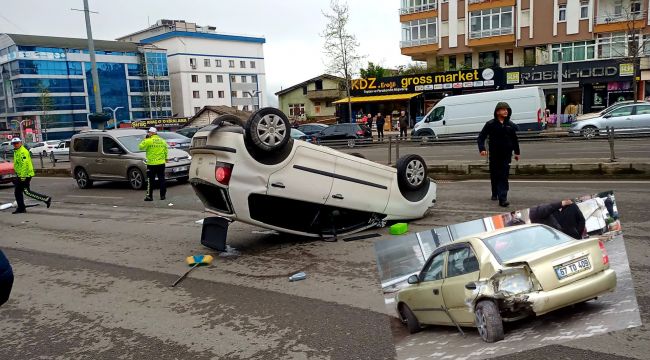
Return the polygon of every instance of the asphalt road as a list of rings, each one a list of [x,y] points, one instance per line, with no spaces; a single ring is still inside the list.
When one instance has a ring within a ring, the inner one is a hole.
[[[78,190],[71,179],[34,179],[33,188],[54,196],[53,208],[34,207],[28,215],[12,215],[7,211],[0,212],[0,244],[14,265],[16,281],[10,301],[0,308],[0,359],[47,358],[140,358],[307,359],[377,359],[395,357],[391,328],[401,327],[385,307],[376,272],[372,239],[331,243],[268,234],[247,225],[233,224],[228,242],[242,254],[235,258],[217,258],[211,266],[197,269],[174,290],[168,286],[187,268],[183,261],[187,255],[210,252],[199,244],[201,227],[194,222],[203,217],[201,206],[188,185],[171,186],[166,202],[143,203],[143,193],[130,190],[125,184],[99,184],[91,190]],[[650,319],[650,261],[648,203],[650,199],[650,181],[603,182],[556,182],[512,181],[510,199],[514,209],[610,189],[615,190],[624,231],[625,243],[642,320],[646,325]],[[646,358],[650,350],[650,337],[645,326],[528,350],[505,358],[570,359]],[[411,223],[411,230],[420,230],[470,220],[502,211],[489,198],[489,183],[484,181],[441,182],[436,210],[426,218]],[[287,276],[298,271],[307,271],[307,280],[288,283]],[[0,188],[0,203],[12,200],[12,188]],[[387,229],[378,229],[379,234],[387,234]]]

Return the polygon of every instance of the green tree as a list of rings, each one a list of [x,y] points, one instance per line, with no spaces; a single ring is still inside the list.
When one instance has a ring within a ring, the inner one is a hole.
[[[436,72],[436,69],[435,65],[431,66],[427,66],[426,64],[422,63],[416,63],[418,62],[400,66],[397,69],[397,75],[414,75],[430,73]]]
[[[41,119],[41,131],[45,140],[48,140],[48,127],[50,119],[49,113],[53,108],[53,101],[48,88],[41,83],[39,85],[40,96],[39,94],[39,107],[42,113],[40,117]]]
[[[360,76],[365,79],[370,78],[381,78],[386,76],[386,70],[382,67],[380,65],[376,65],[372,62],[368,62],[368,67],[365,69],[360,69]]]

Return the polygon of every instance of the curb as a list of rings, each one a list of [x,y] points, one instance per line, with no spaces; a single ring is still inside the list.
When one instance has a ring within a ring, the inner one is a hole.
[[[34,169],[35,175],[35,176],[44,177],[52,177],[71,176],[70,169],[62,168],[46,168],[44,169]]]

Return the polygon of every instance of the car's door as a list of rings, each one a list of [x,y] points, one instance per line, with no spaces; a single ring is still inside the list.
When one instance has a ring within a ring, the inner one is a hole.
[[[103,177],[117,179],[127,179],[127,165],[128,161],[124,158],[125,150],[111,136],[105,135],[102,136],[101,153],[101,162],[99,166]],[[110,149],[117,149],[120,153],[113,153]]]
[[[472,291],[465,288],[468,283],[474,282],[479,279],[479,263],[471,246],[467,243],[461,243],[450,246],[448,254],[446,276],[442,287],[442,294],[445,305],[456,322],[468,325],[473,323],[474,319],[474,315],[467,304],[467,300],[472,298]]]
[[[335,156],[323,151],[303,146],[297,146],[294,156],[287,166],[271,174],[269,178],[267,193],[269,195],[320,204],[324,204],[328,198],[334,178],[336,160]]]
[[[340,136],[340,131],[338,131],[338,126],[332,126],[323,130],[320,134],[319,141],[324,141],[335,140],[337,136]]]
[[[434,108],[428,118],[429,125],[433,130],[436,135],[443,135],[449,133],[449,128],[445,119],[445,106],[439,106]]]
[[[73,145],[74,149],[74,154],[76,165],[83,167],[91,178],[98,178],[99,164],[99,136],[85,136],[74,139]]]
[[[636,105],[635,108],[634,114],[632,117],[632,128],[650,128],[650,105],[642,104],[644,105]]]
[[[420,283],[413,285],[413,291],[409,291],[407,299],[399,299],[405,300],[420,322],[426,324],[450,324],[449,319],[443,309],[443,304],[442,287],[444,279],[444,270],[445,260],[447,253],[445,250],[434,254],[429,260],[420,274]]]
[[[604,131],[606,127],[614,127],[615,130],[630,129],[632,126],[632,113],[634,109],[634,105],[628,105],[616,109],[605,115],[603,123],[605,124],[599,129]]]
[[[392,180],[395,176],[395,173],[360,160],[341,157],[336,157],[336,163],[335,176],[329,198],[327,199],[326,204],[332,206],[383,214],[387,205],[390,193]]]

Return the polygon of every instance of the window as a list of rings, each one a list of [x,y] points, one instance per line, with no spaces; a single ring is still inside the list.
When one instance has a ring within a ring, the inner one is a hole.
[[[222,67],[222,61],[218,59],[216,60],[215,61],[215,66],[218,67]]]
[[[634,15],[638,15],[641,11],[641,0],[631,0],[630,5],[630,12]]]
[[[210,98],[214,98],[214,94],[213,91],[207,91],[207,98],[212,99]]]
[[[632,112],[633,108],[633,106],[626,106],[614,110],[609,113],[610,116],[611,114],[611,117],[615,117],[630,116]]]
[[[194,83],[198,83],[198,75],[191,75],[191,82]]]
[[[638,115],[646,115],[650,114],[650,105],[637,105],[635,114]]]
[[[230,77],[231,83],[236,83],[236,77],[235,75],[231,75]]]
[[[253,83],[257,83],[257,76],[255,75],[251,75],[251,82]]]
[[[470,39],[475,39],[496,36],[512,34],[514,33],[513,20],[513,12],[512,7],[501,7],[470,12]]]
[[[428,19],[413,20],[408,22],[402,23],[402,47],[407,47],[437,43],[437,22],[436,18],[426,18]]]
[[[447,278],[472,273],[479,270],[479,265],[478,261],[470,247],[465,247],[449,251],[447,263]]]
[[[243,83],[247,83],[247,76],[243,75],[242,77],[241,75],[241,82]]]
[[[73,148],[75,152],[97,152],[99,144],[99,137],[86,137],[84,138],[76,138],[73,144]]]
[[[536,50],[533,46],[528,48],[524,48],[524,66],[535,66],[536,64]]]
[[[224,98],[225,96],[225,92],[223,91],[218,91],[218,97],[220,98]]]
[[[204,66],[207,67],[211,67],[211,63],[210,59],[204,59]]]
[[[582,0],[580,6],[580,19],[588,19],[589,17],[589,5],[588,1],[586,1]]]
[[[237,98],[237,91],[231,91],[231,97],[233,98]]]
[[[292,116],[300,116],[304,115],[305,110],[304,109],[304,104],[290,104],[288,105],[289,109],[289,115]],[[331,126],[326,129],[331,129],[330,132],[334,132],[337,128],[335,126]],[[325,134],[325,131],[322,133]]]
[[[466,68],[471,68],[473,67],[472,62],[472,54],[470,53],[468,54],[464,54],[464,64]]]
[[[200,98],[200,94],[199,91],[193,91],[193,98],[197,99]]]
[[[450,55],[449,58],[449,69],[452,70],[456,70],[457,66],[456,60],[456,56],[454,55]]]
[[[244,61],[240,61],[240,68],[246,68],[246,62]]]
[[[513,49],[506,49],[504,53],[505,53],[505,65],[508,66],[512,66],[514,63],[514,58]]]
[[[206,80],[206,83],[212,83],[212,75],[207,75],[205,76]]]
[[[109,150],[113,148],[118,148],[116,149],[122,150],[121,146],[112,138],[108,136],[103,136],[102,139],[102,152],[105,154],[109,153]]]
[[[223,75],[217,75],[217,83],[223,83]]]
[[[303,95],[306,95],[307,93],[307,86],[305,86],[301,89],[303,90]]]
[[[562,4],[558,5],[558,22],[565,22],[566,20],[566,4]]]
[[[542,250],[560,245],[578,241],[559,231],[545,226],[532,226],[492,236],[483,240],[485,244],[495,256],[500,263],[509,261],[516,258]]]
[[[447,252],[443,252],[434,256],[433,258],[423,271],[423,273],[421,281],[432,281],[439,280],[443,278],[444,257]]]
[[[481,68],[490,67],[494,67],[499,65],[499,56],[498,51],[491,51],[487,52],[480,52],[479,55],[479,67]]]
[[[190,58],[189,60],[190,66],[192,69],[196,69],[197,65],[197,63],[196,58]]]
[[[256,68],[256,64],[255,61],[250,61],[250,68],[254,68],[252,69]]]
[[[437,0],[401,0],[401,7],[400,14],[407,14],[426,11],[433,10],[437,8]]]
[[[235,68],[235,61],[233,60],[229,60],[229,67],[231,68]]]
[[[626,41],[626,33],[607,33],[605,34],[598,34],[597,43],[598,58],[611,58],[622,57],[627,56],[628,50],[628,46],[631,41]],[[629,39],[632,39],[631,34]]]
[[[314,82],[315,86],[315,90],[323,90],[323,81],[321,80],[317,80]]]
[[[558,44],[553,44],[551,47],[552,53],[552,57],[551,61],[555,63],[558,62],[560,54],[560,49],[562,52],[562,61],[568,61],[566,62],[590,60],[595,58],[595,41],[583,41],[581,42],[577,42]]]
[[[244,98],[249,97],[250,97],[250,94],[248,92],[244,91],[242,91],[242,94]]]
[[[431,113],[429,117],[429,121],[439,121],[443,119],[445,111],[445,107],[444,106],[440,106],[440,107],[435,108]]]
[[[199,107],[194,107],[194,113],[197,114],[199,113],[201,108]]]

